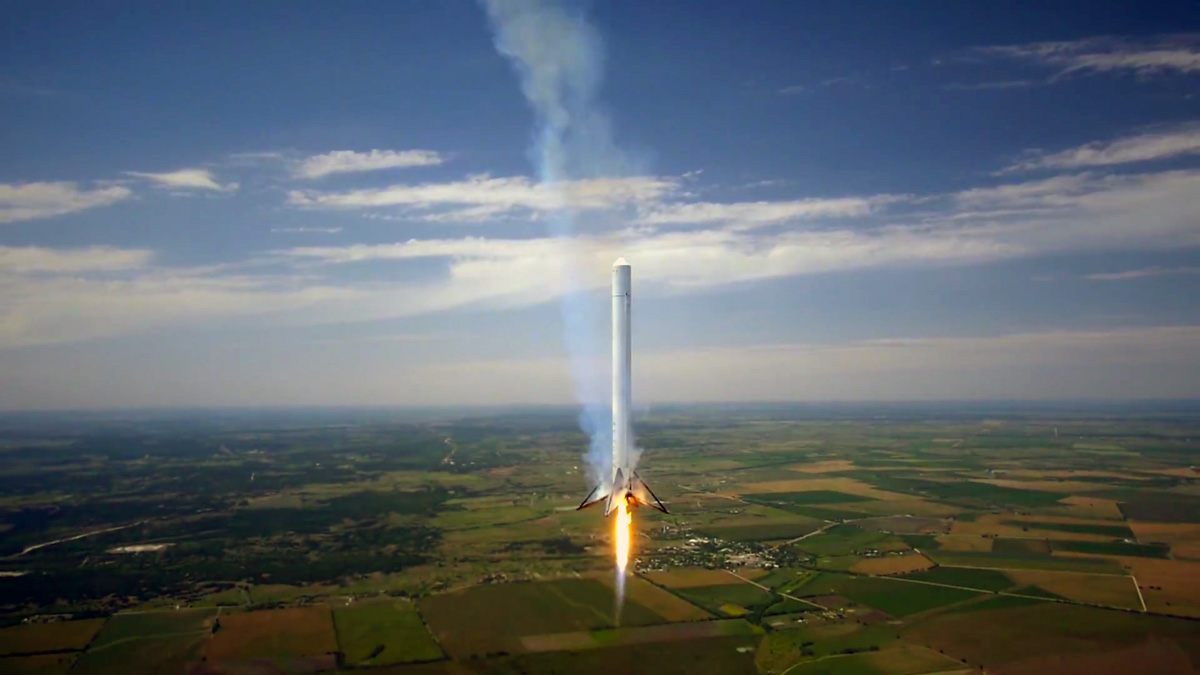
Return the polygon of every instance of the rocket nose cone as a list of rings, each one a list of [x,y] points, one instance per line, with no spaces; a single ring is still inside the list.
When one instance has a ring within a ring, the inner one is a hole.
[[[613,267],[631,266],[623,257],[619,257],[613,264]]]

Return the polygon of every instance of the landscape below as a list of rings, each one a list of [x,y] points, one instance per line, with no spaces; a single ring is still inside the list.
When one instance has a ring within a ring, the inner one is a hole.
[[[1200,473],[1192,465],[1200,444],[1200,410],[1184,404],[1153,406],[766,406],[658,408],[635,419],[643,475],[672,513],[635,510],[634,557],[622,607],[616,606],[610,520],[575,508],[589,486],[581,455],[588,445],[567,408],[464,414],[379,411],[213,412],[101,415],[10,415],[0,418],[0,673],[712,673],[835,674],[1197,672],[1200,666]]]

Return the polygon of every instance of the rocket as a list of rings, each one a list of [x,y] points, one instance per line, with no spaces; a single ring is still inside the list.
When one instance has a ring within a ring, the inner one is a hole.
[[[623,499],[628,507],[648,505],[667,514],[667,510],[637,474],[629,462],[633,440],[631,420],[632,397],[631,384],[632,364],[631,341],[631,265],[620,257],[612,267],[612,450],[611,475],[594,487],[577,509],[583,509],[603,502],[607,517]]]

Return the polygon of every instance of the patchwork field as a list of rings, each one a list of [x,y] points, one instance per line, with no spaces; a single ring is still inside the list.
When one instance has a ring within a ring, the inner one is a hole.
[[[676,622],[702,621],[712,618],[711,614],[642,578],[637,576],[630,576],[625,579],[625,590],[626,598],[654,612],[667,621]],[[604,574],[597,577],[599,581],[611,590],[615,590],[615,580],[612,574]],[[726,576],[737,581],[731,574]]]
[[[1114,576],[1042,571],[1024,570],[1005,573],[1019,586],[1033,586],[1063,598],[1079,602],[1140,610],[1142,608],[1135,584],[1132,579]]]
[[[565,579],[545,582],[484,585],[423,598],[418,603],[422,615],[445,651],[456,659],[493,653],[518,651],[522,636],[552,633],[585,631],[615,627],[614,598],[609,587],[594,579]],[[620,618],[622,626],[649,625],[666,622],[663,617],[634,601],[626,600]]]
[[[928,558],[918,553],[904,555],[891,555],[874,558],[863,559],[853,565],[848,569],[852,572],[875,575],[885,575],[904,574],[928,569],[934,565]]]
[[[259,659],[286,660],[326,656],[338,650],[331,612],[329,606],[312,606],[224,615],[220,619],[205,652],[208,661]]]
[[[102,618],[89,620],[26,624],[0,629],[0,656],[19,654],[35,654],[44,652],[67,651],[76,651],[84,649],[102,628],[105,622]]]
[[[33,656],[22,656],[0,657],[0,673],[11,675],[64,675],[70,671],[77,658],[77,654],[70,653],[68,654],[45,654]]]
[[[333,620],[338,644],[348,666],[373,666],[442,659],[442,652],[417,611],[416,606],[407,601],[377,600],[358,603],[353,607],[333,609]]]
[[[719,585],[737,585],[745,582],[722,570],[698,569],[684,569],[658,572],[650,572],[643,574],[644,578],[657,585],[675,589]]]

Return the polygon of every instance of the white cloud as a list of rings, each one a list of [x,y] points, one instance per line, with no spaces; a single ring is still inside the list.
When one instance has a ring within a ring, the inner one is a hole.
[[[823,199],[806,199],[790,201],[769,201],[726,203],[695,202],[691,203],[665,204],[649,209],[637,221],[645,225],[728,223],[733,227],[745,228],[819,218],[837,218],[866,216],[885,204],[897,201],[900,197],[881,195],[867,198],[854,197]]]
[[[307,233],[324,234],[336,234],[342,232],[344,228],[340,227],[280,227],[278,228],[271,228],[270,233],[293,234],[303,234]]]
[[[1144,133],[1106,142],[1094,142],[1052,154],[1036,151],[1030,153],[1028,158],[1007,168],[1002,172],[1010,172],[1043,169],[1070,169],[1105,166],[1170,159],[1190,155],[1200,154],[1200,124],[1193,123]]]
[[[297,177],[315,179],[334,174],[366,172],[397,168],[406,168],[443,165],[447,158],[439,153],[431,150],[375,150],[360,152],[341,150],[308,157],[297,164],[293,172]]]
[[[54,249],[34,246],[24,247],[0,246],[0,275],[40,273],[67,274],[86,272],[108,272],[129,270],[143,267],[153,258],[153,252],[145,249],[124,249],[104,246],[70,249]]]
[[[471,176],[466,180],[444,183],[401,184],[383,188],[343,192],[293,191],[289,193],[289,203],[295,206],[311,208],[352,209],[402,207],[412,210],[419,216],[441,219],[484,220],[515,211],[543,212],[566,208],[577,209],[605,209],[644,203],[652,203],[675,190],[680,182],[676,179],[657,177],[603,178],[571,181],[554,184],[537,183],[524,176],[495,178],[484,176]],[[446,210],[436,213],[428,212],[438,208]]]
[[[1187,266],[1170,268],[1154,266],[1144,268],[1108,273],[1096,273],[1085,275],[1085,279],[1091,281],[1121,281],[1132,280],[1150,277],[1184,275],[1200,274],[1200,267]]]
[[[121,186],[109,186],[88,190],[82,189],[74,182],[33,182],[35,183],[0,184],[0,222],[13,222],[52,217],[116,203],[133,196],[131,191]]]
[[[194,190],[228,192],[236,191],[239,187],[238,183],[219,184],[210,170],[195,168],[186,168],[175,171],[160,173],[139,172],[129,171],[125,174],[147,180],[160,188],[179,191],[186,190]]]
[[[1075,41],[1046,42],[981,48],[977,51],[982,54],[1027,61],[1058,68],[1056,78],[1078,73],[1132,72],[1141,77],[1167,73],[1200,73],[1200,36],[1188,34],[1162,36],[1143,40],[1117,37],[1098,37]]]
[[[1193,356],[1200,341],[1199,326],[1165,326],[1104,331],[1055,331],[978,337],[881,339],[834,343],[795,343],[639,352],[634,384],[641,402],[760,401],[967,400],[1196,397],[1199,393],[1200,365]],[[570,400],[571,365],[563,357],[480,361],[431,366],[422,381],[438,382],[438,394],[462,396],[459,401],[476,403],[512,401],[512,391],[522,392],[522,401],[548,403]]]
[[[802,85],[790,85],[778,89],[777,93],[781,95],[794,95],[803,93],[809,89]]]

